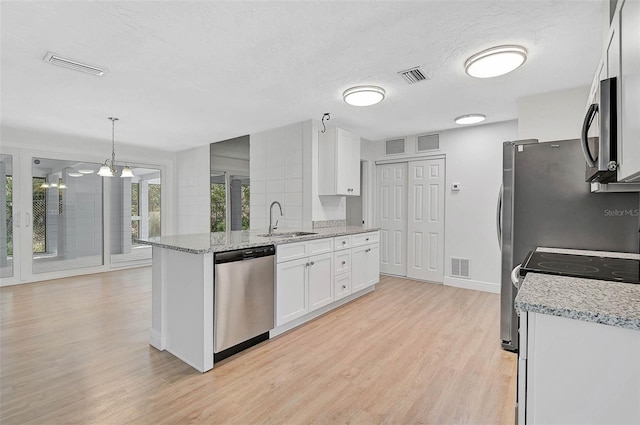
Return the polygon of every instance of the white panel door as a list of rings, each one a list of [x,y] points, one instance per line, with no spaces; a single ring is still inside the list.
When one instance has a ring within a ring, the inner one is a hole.
[[[443,283],[444,253],[444,178],[445,159],[432,159],[428,160],[408,162],[408,213],[407,232],[408,246],[407,277],[439,283]]]
[[[380,273],[405,276],[407,272],[406,253],[406,232],[407,214],[406,210],[407,202],[407,163],[402,163],[379,165],[377,167],[378,207],[378,223],[380,227]]]

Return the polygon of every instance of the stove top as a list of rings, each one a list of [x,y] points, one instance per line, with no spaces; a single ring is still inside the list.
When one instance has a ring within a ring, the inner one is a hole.
[[[565,254],[531,251],[525,260],[520,271],[522,277],[528,272],[585,278],[640,284],[640,260],[568,254]]]

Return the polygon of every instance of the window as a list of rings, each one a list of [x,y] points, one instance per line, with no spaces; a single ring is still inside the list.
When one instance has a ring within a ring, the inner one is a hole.
[[[226,177],[224,173],[214,174],[212,173],[211,178],[210,193],[211,201],[210,199],[211,217],[211,232],[215,232],[226,231]]]
[[[42,177],[32,177],[33,209],[33,238],[32,242],[33,246],[33,253],[46,253],[46,233],[47,228],[46,224],[47,204],[47,188],[42,186],[46,183],[46,178]]]
[[[13,215],[13,208],[12,198],[13,180],[11,175],[7,175],[5,180],[6,200],[6,221],[7,243],[7,253],[8,257],[13,255],[13,221],[12,223]]]
[[[132,240],[138,238],[140,229],[139,223],[140,219],[140,202],[139,197],[140,187],[139,183],[131,183],[131,221],[132,219],[131,228],[131,234]]]
[[[156,237],[161,235],[161,184],[148,184],[148,202],[149,224],[149,237]]]

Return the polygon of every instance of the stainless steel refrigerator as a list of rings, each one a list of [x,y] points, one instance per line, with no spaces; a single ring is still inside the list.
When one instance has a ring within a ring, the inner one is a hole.
[[[585,163],[579,140],[539,143],[535,139],[503,143],[503,184],[498,211],[498,225],[502,256],[501,287],[501,336],[503,348],[516,352],[518,348],[518,319],[513,305],[517,290],[512,284],[510,277],[512,269],[524,260],[529,251],[545,247],[613,251],[639,253],[639,221],[640,193],[590,193],[590,184],[585,182]]]

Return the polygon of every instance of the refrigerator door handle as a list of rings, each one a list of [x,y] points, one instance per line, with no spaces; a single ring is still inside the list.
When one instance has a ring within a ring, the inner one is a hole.
[[[581,135],[582,148],[585,159],[589,167],[595,167],[597,158],[594,158],[589,148],[588,141],[588,132],[595,117],[598,112],[598,104],[590,104],[583,123]]]
[[[501,216],[502,210],[503,192],[503,188],[501,184],[498,196],[496,212],[496,224],[497,238],[500,250],[502,250],[502,218]]]

